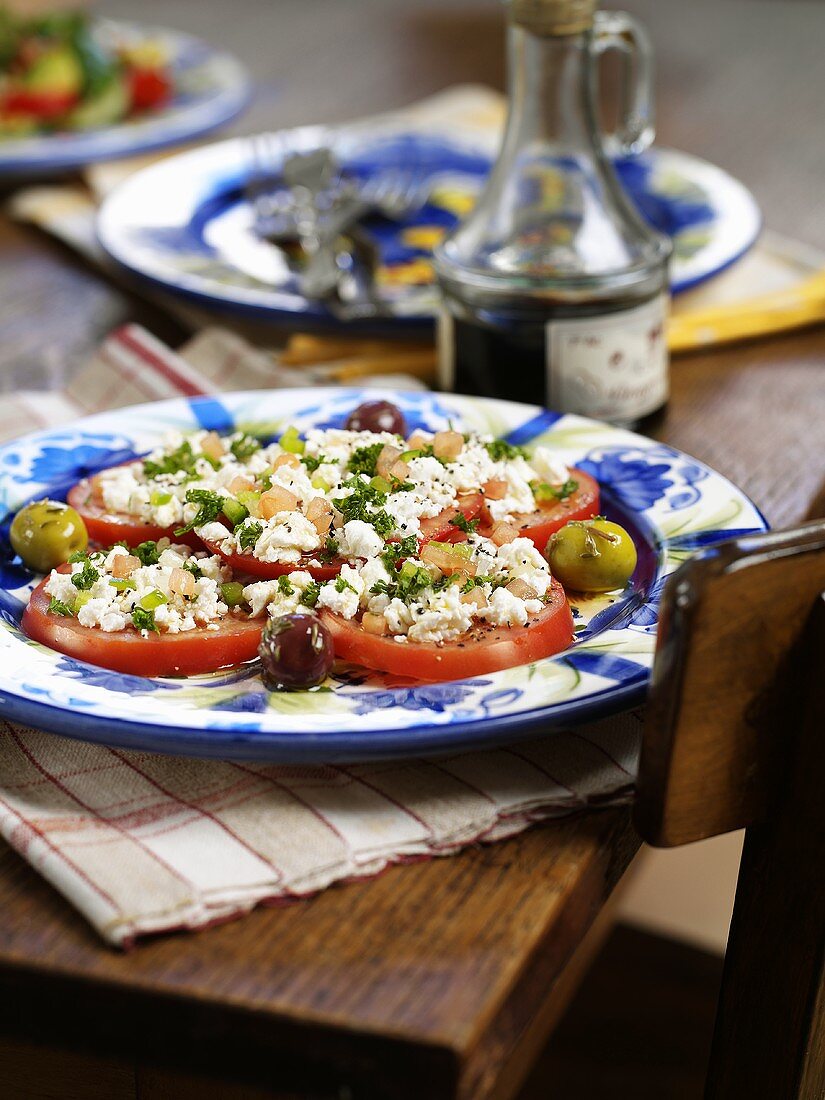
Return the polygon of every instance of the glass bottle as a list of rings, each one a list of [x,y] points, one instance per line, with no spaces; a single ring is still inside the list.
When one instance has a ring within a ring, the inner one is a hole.
[[[500,153],[473,212],[436,250],[435,267],[444,302],[438,330],[442,389],[531,402],[632,426],[646,423],[667,403],[669,370],[664,328],[668,302],[667,268],[671,242],[645,223],[619,184],[608,154],[636,154],[651,142],[651,56],[644,31],[628,14],[595,12],[596,0],[510,0],[508,32],[509,112]],[[602,135],[597,118],[598,57],[607,49],[620,49],[626,63],[622,117],[616,135]]]

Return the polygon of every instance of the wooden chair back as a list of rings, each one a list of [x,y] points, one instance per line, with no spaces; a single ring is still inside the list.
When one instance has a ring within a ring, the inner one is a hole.
[[[635,819],[641,837],[656,846],[675,846],[740,828],[747,829],[721,994],[706,1096],[718,1100],[738,1097],[819,1100],[825,1095],[825,595],[825,522],[817,521],[792,530],[741,538],[704,552],[677,570],[666,589],[644,738]]]

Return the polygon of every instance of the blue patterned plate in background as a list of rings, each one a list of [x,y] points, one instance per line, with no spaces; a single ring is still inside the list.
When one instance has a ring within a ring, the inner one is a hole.
[[[106,199],[97,218],[100,243],[117,262],[139,278],[225,314],[297,326],[341,326],[325,304],[303,298],[280,252],[254,234],[252,210],[243,193],[255,165],[250,141],[237,138],[178,155],[133,175]],[[406,171],[429,194],[424,206],[398,222],[373,216],[364,223],[381,257],[377,273],[378,294],[391,316],[357,324],[374,329],[431,326],[436,304],[430,258],[433,247],[471,207],[495,153],[497,139],[400,131],[397,124],[388,122],[333,130],[309,126],[279,134],[278,148],[304,152],[328,144],[348,173],[361,179],[397,178]],[[644,217],[673,240],[672,288],[675,293],[697,285],[740,258],[758,238],[762,217],[750,192],[723,170],[688,154],[656,147],[639,157],[615,162],[618,175]],[[543,176],[542,206],[551,208],[556,191],[550,169]]]
[[[64,427],[27,436],[0,448],[0,709],[6,718],[83,740],[168,753],[281,762],[333,762],[420,754],[494,744],[620,710],[642,699],[653,660],[659,600],[666,576],[699,548],[766,527],[756,507],[732,484],[697,461],[655,441],[597,422],[515,403],[415,392],[369,394],[388,397],[402,408],[410,426],[437,430],[452,425],[503,435],[516,444],[552,446],[567,463],[587,470],[601,482],[604,512],[631,529],[640,559],[631,583],[621,595],[572,600],[578,637],[570,650],[538,662],[471,679],[430,685],[371,672],[357,666],[337,664],[327,686],[307,692],[267,693],[254,667],[188,679],[145,679],[109,671],[61,655],[27,639],[17,624],[35,578],[13,556],[8,543],[9,521],[23,502],[46,495],[61,497],[82,476],[151,449],[168,429],[244,429],[268,436],[293,423],[300,428],[340,426],[363,394],[356,390],[308,389],[237,393],[215,398],[178,399],[100,414]]]
[[[251,95],[251,86],[245,70],[235,58],[188,34],[157,27],[101,20],[96,25],[96,33],[104,40],[139,42],[145,40],[159,43],[169,57],[169,66],[175,85],[172,100],[162,109],[113,125],[81,132],[40,135],[0,141],[0,177],[36,175],[75,168],[94,162],[143,153],[183,142],[212,131],[235,117],[246,107]]]

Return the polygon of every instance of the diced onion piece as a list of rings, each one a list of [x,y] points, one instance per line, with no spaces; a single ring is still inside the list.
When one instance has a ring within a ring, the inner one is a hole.
[[[204,455],[215,460],[220,459],[226,453],[223,441],[216,432],[210,430],[204,438],[201,445],[201,450]]]
[[[241,475],[236,475],[229,484],[228,488],[231,494],[235,496],[242,492],[254,491],[255,487],[255,483],[249,479]]]
[[[538,593],[531,585],[521,578],[515,578],[506,586],[506,590],[518,598],[524,600],[533,600],[538,598]]]
[[[383,615],[379,615],[368,612],[364,612],[361,622],[362,627],[366,633],[377,635],[386,635],[389,630],[388,624]]]
[[[104,505],[103,480],[102,475],[98,474],[92,476],[89,480],[90,496],[91,500],[100,505]]]
[[[433,452],[435,457],[445,459],[456,459],[462,450],[464,445],[464,438],[460,433],[450,430],[448,431],[441,431],[436,433],[433,440]]]
[[[459,575],[467,578],[475,576],[477,565],[460,554],[448,544],[430,541],[423,546],[420,553],[420,560],[426,565],[436,566],[445,575]]]
[[[400,448],[390,444],[386,444],[379,454],[376,463],[376,474],[387,479],[393,466],[403,452]]]
[[[411,450],[420,450],[429,445],[430,439],[422,433],[416,430],[406,441],[406,449]]]
[[[281,512],[288,512],[297,510],[298,504],[298,498],[295,494],[280,486],[274,486],[262,494],[259,504],[260,514],[266,520]]]
[[[273,461],[273,471],[282,466],[287,466],[295,468],[299,468],[301,466],[301,462],[297,455],[293,453],[282,453]]]
[[[462,604],[471,604],[480,609],[488,606],[488,601],[482,587],[478,586],[461,595],[460,600]]]
[[[169,581],[169,591],[185,597],[191,597],[195,596],[197,590],[195,577],[192,573],[186,570],[177,567],[172,569]]]
[[[483,495],[487,498],[493,500],[501,500],[506,496],[507,488],[507,483],[505,479],[493,478],[486,483],[483,489]]]
[[[500,546],[513,541],[520,536],[519,530],[512,524],[501,521],[495,524],[490,533],[489,538],[498,546]]]
[[[111,569],[112,575],[116,579],[122,579],[131,575],[131,573],[141,565],[140,559],[132,555],[126,555],[120,554],[114,558]]]
[[[391,478],[401,481],[405,481],[409,474],[409,466],[407,462],[399,460],[391,466],[389,473]]]
[[[328,533],[333,519],[333,507],[326,499],[319,497],[315,497],[310,500],[306,506],[305,511],[306,518],[313,524],[320,535],[324,535]]]

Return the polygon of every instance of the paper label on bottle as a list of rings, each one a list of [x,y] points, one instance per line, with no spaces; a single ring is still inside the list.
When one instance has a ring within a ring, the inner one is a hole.
[[[668,296],[664,293],[640,306],[606,315],[548,322],[546,329],[548,404],[554,409],[612,421],[635,420],[655,410],[667,401],[669,386],[668,356],[665,330]]]

